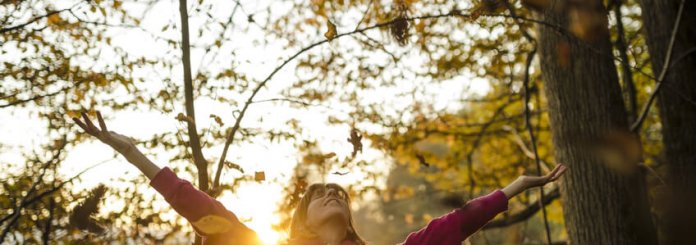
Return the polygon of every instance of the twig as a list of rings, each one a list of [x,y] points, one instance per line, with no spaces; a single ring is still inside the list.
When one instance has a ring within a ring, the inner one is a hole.
[[[69,86],[67,86],[57,91],[50,93],[39,95],[34,96],[30,98],[18,100],[2,105],[0,105],[0,108],[4,108],[21,104],[33,101],[47,97],[49,97],[54,96],[58,94],[77,87],[78,86],[85,81],[79,81],[74,84],[75,85]]]
[[[51,11],[43,15],[32,18],[32,19],[25,23],[6,28],[4,28],[0,29],[0,34],[13,31],[19,29],[20,29],[35,22],[44,18],[46,18],[56,14],[59,14],[66,11],[70,11],[77,6],[83,2],[78,2],[71,6],[71,7],[64,9]]]
[[[529,104],[530,97],[529,88],[529,72],[531,64],[536,53],[536,45],[533,50],[529,52],[527,58],[523,84],[524,88],[524,101],[525,121],[526,127],[530,137],[532,150],[534,154],[534,158],[536,165],[537,175],[542,177],[541,166],[541,162],[538,155],[537,146],[535,137],[531,123],[531,120]],[[548,222],[547,215],[543,201],[545,199],[544,195],[543,186],[539,186],[540,194],[539,203],[538,201],[539,206],[542,211],[543,218],[546,232],[547,244],[552,244],[550,229]]]
[[[370,0],[370,1],[367,5],[367,7],[363,13],[363,15],[359,21],[356,25],[355,29],[353,30],[357,30],[360,26],[360,25],[364,20],[367,15],[374,0]]]
[[[671,57],[677,32],[679,28],[686,0],[682,0],[679,7],[674,26],[672,30],[671,36],[670,40],[662,69],[660,73],[656,82],[657,84],[655,89],[644,106],[640,115],[636,121],[632,124],[630,128],[631,132],[637,132],[640,128],[648,113],[652,104],[661,88],[665,77],[669,69],[670,65]]]
[[[239,130],[240,124],[250,104],[252,104],[254,98],[260,90],[262,88],[272,79],[275,74],[296,58],[306,52],[314,48],[323,44],[328,43],[329,40],[325,39],[314,43],[303,48],[283,61],[280,65],[273,69],[267,77],[257,85],[245,103],[227,137],[222,154],[219,160],[213,184],[213,188],[219,187],[219,181],[222,169],[224,165],[229,147],[232,142],[237,131]],[[354,30],[354,31],[338,34],[333,39],[337,39],[370,30],[388,26],[395,22],[395,20],[381,23],[371,26]],[[470,16],[470,15],[453,12],[442,14],[407,18],[406,21],[411,21],[421,19],[432,19],[455,16]]]
[[[482,230],[505,227],[524,221],[528,219],[537,213],[540,209],[540,205],[533,204],[528,206],[521,211],[501,219],[498,219],[491,221],[482,228]],[[543,199],[539,202],[544,206],[551,204],[550,203],[561,196],[558,188],[555,188],[545,195]]]

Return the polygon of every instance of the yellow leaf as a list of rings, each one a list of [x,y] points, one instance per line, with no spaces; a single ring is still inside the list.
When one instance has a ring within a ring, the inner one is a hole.
[[[327,26],[328,30],[324,33],[324,36],[330,41],[334,39],[337,34],[336,26],[330,21],[327,20]]]
[[[48,17],[48,25],[58,25],[61,21],[61,19],[59,15],[57,14],[53,14]]]
[[[259,172],[255,172],[255,180],[258,181],[264,181],[265,179],[265,172],[261,171]]]

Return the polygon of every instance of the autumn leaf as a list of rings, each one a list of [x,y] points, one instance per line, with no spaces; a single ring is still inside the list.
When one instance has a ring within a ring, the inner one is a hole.
[[[49,16],[47,21],[49,26],[53,26],[58,25],[61,21],[61,19],[59,15],[57,14],[53,14]]]
[[[362,136],[355,128],[353,128],[350,134],[350,138],[347,138],[347,141],[352,144],[353,148],[352,154],[351,154],[353,158],[357,155],[357,152],[362,152],[362,147],[363,147],[361,142]]]
[[[408,5],[402,0],[398,0],[400,1],[395,1],[395,5],[396,17],[392,22],[390,26],[390,31],[392,36],[399,45],[404,46],[408,43],[409,32],[408,11]]]
[[[241,173],[245,173],[244,172],[243,168],[239,165],[231,162],[229,161],[225,161],[225,166],[229,167],[227,168],[235,169],[241,172]]]
[[[105,228],[95,220],[93,216],[99,212],[99,205],[102,198],[106,194],[107,189],[104,185],[100,185],[95,188],[91,190],[89,196],[81,203],[76,206],[72,211],[69,218],[70,225],[71,225],[77,229],[99,234],[105,231]]]
[[[255,181],[259,181],[258,182],[266,180],[265,179],[265,172],[261,171],[259,172],[255,172]]]
[[[418,153],[417,152],[416,157],[421,165],[425,166],[426,167],[430,167],[430,164],[426,161],[424,156],[422,154]]]
[[[212,114],[210,114],[210,118],[214,118],[215,122],[221,127],[225,125],[224,124],[222,120],[219,116]]]
[[[621,130],[617,130],[604,135],[597,141],[592,144],[597,155],[602,159],[604,164],[609,168],[620,174],[632,174],[638,170],[638,164],[641,160],[642,154],[642,147],[638,138],[629,132]]]
[[[330,41],[334,39],[337,34],[336,26],[329,20],[327,20],[327,26],[328,30],[324,33],[324,36]]]

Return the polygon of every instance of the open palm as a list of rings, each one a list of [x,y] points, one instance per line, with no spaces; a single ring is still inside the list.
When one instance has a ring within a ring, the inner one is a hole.
[[[81,113],[84,123],[77,118],[72,118],[78,126],[79,126],[87,133],[97,138],[104,143],[110,146],[114,149],[122,154],[124,154],[135,148],[135,144],[133,142],[129,137],[122,135],[112,131],[109,132],[99,111],[96,112],[100,128],[96,127],[88,117],[86,113],[84,112]]]

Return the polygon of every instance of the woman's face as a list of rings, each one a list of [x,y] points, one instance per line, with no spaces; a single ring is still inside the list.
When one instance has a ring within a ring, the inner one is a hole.
[[[339,222],[333,224],[338,224],[348,226],[350,216],[349,209],[349,205],[347,202],[347,194],[336,187],[328,185],[330,186],[322,186],[318,188],[311,193],[311,200],[308,206],[307,213],[307,225],[310,227],[320,227],[330,222]]]

